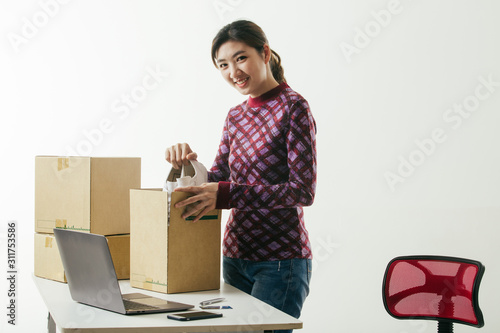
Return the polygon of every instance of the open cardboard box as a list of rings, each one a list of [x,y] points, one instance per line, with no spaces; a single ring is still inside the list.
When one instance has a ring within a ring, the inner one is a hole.
[[[39,233],[52,233],[53,228],[64,228],[104,235],[130,234],[129,197],[129,189],[141,187],[141,158],[78,157],[36,156],[35,161],[35,231]]]
[[[131,260],[130,265],[130,285],[134,287],[165,293],[173,293],[220,289],[221,232],[221,210],[215,210],[208,213],[204,219],[195,223],[181,218],[183,210],[174,208],[173,204],[187,197],[187,193],[177,192],[172,193],[170,214],[169,218],[168,193],[159,189],[131,189],[130,195]]]

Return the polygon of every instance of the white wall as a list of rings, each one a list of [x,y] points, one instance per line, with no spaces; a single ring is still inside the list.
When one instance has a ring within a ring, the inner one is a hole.
[[[303,310],[304,332],[436,332],[435,324],[393,320],[384,310],[381,299],[381,281],[386,264],[393,257],[406,254],[441,254],[480,259],[487,267],[479,297],[486,321],[485,332],[499,331],[498,304],[500,273],[497,236],[500,230],[500,165],[499,150],[500,62],[498,2],[453,0],[431,1],[389,0],[325,1],[203,0],[193,1],[127,0],[103,1],[22,0],[0,2],[1,176],[2,192],[0,242],[5,250],[7,221],[18,221],[19,269],[18,326],[7,325],[3,309],[0,326],[8,332],[44,332],[46,313],[32,282],[34,155],[142,156],[143,187],[159,187],[169,168],[163,159],[164,149],[170,144],[187,140],[199,154],[199,160],[209,166],[215,155],[227,109],[245,99],[225,83],[211,64],[210,47],[213,36],[225,23],[242,18],[252,19],[266,31],[272,47],[281,55],[289,85],[308,99],[318,125],[318,184],[316,204],[306,209],[306,220],[315,254],[312,290]],[[146,91],[143,99],[126,107],[123,96]],[[143,79],[156,70],[158,82],[148,80],[150,90],[142,90]],[[0,281],[0,304],[6,304],[6,280]],[[1,271],[6,271],[6,254],[0,256]],[[475,332],[475,328],[457,327],[456,332]],[[96,132],[103,123],[105,132]]]

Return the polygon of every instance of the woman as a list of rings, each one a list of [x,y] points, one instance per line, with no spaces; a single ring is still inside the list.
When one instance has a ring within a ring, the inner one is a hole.
[[[192,207],[183,214],[183,218],[196,214],[195,221],[214,208],[231,210],[224,235],[223,248],[223,277],[226,282],[297,318],[299,318],[303,303],[309,291],[312,253],[307,231],[304,224],[303,207],[313,204],[316,182],[316,125],[306,100],[287,85],[280,62],[280,57],[272,50],[262,29],[252,22],[241,20],[227,25],[218,32],[212,43],[212,61],[227,82],[244,95],[249,95],[248,100],[230,109],[224,125],[222,137],[216,158],[208,174],[209,183],[198,186],[175,189],[195,194],[175,206],[180,207],[195,203]],[[166,149],[165,158],[175,169],[198,157],[188,144],[178,144]]]

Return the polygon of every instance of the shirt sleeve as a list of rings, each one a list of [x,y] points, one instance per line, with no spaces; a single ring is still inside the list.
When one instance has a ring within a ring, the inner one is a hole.
[[[227,117],[224,124],[222,136],[217,153],[216,157],[213,164],[211,168],[208,172],[208,182],[215,182],[228,181],[230,176],[229,164],[228,161],[230,150],[230,146],[228,132],[228,117]]]
[[[240,210],[292,208],[302,206],[308,206],[313,203],[316,189],[316,175],[317,171],[316,160],[316,125],[306,100],[300,100],[290,107],[288,122],[288,131],[286,135],[286,145],[287,163],[289,170],[288,180],[278,184],[265,185],[261,184],[253,185],[239,184],[225,180],[220,180],[217,206],[222,209],[235,208]]]

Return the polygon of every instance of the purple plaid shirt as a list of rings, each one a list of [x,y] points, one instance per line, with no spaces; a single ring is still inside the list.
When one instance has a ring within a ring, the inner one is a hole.
[[[303,206],[311,205],[314,199],[316,183],[316,125],[306,100],[290,88],[285,82],[257,98],[251,98],[237,106],[230,109],[224,125],[222,138],[215,161],[208,174],[210,182],[219,182],[217,209],[231,209],[224,236],[223,254],[228,257],[257,261],[282,260],[297,258],[313,258],[307,231],[304,224]]]

